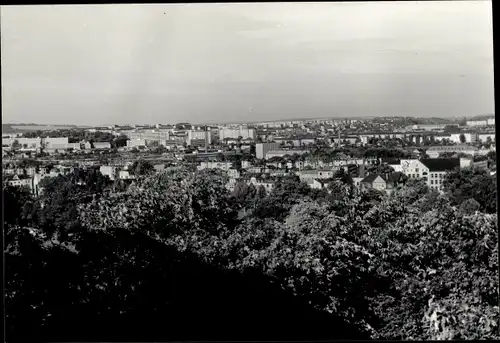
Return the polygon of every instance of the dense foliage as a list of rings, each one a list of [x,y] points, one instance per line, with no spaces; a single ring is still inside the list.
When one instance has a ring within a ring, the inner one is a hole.
[[[6,243],[6,319],[8,339],[67,340],[274,339],[498,339],[498,235],[496,207],[496,190],[484,174],[467,170],[447,178],[447,194],[432,192],[421,182],[412,180],[388,197],[374,191],[359,191],[340,173],[330,185],[332,193],[312,190],[296,177],[282,177],[268,195],[263,188],[239,183],[231,194],[225,187],[228,178],[220,172],[205,170],[192,173],[183,168],[171,168],[162,173],[144,172],[144,162],[134,166],[138,180],[121,190],[94,171],[79,171],[47,181],[44,194],[36,200],[23,190],[4,186]],[[468,191],[481,184],[482,198]]]

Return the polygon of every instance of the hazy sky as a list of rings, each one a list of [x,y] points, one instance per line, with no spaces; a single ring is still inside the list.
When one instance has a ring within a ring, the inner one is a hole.
[[[390,115],[429,116],[469,116],[494,112],[492,14],[491,1],[426,2],[206,4],[40,6],[1,6],[2,122],[29,122],[59,124],[159,123],[270,120],[283,118]]]

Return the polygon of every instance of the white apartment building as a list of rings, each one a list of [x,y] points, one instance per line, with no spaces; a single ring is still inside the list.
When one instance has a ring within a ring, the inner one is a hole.
[[[200,163],[197,167],[198,170],[211,169],[218,169],[226,171],[226,172],[233,167],[233,163],[231,162],[218,162],[206,161],[202,161],[204,162],[200,162]]]
[[[478,136],[478,141],[485,143],[483,142],[485,142],[490,138],[492,142],[496,142],[495,133],[479,133]]]
[[[145,142],[152,141],[158,141],[160,145],[165,143],[163,142],[170,140],[170,130],[166,129],[152,129],[148,130],[140,130],[126,131],[120,132],[125,135],[131,140],[135,140],[137,139],[147,141]]]
[[[475,127],[480,126],[485,126],[489,125],[487,119],[483,120],[467,120],[466,123],[467,126]],[[493,119],[493,126],[494,124],[494,117]]]
[[[250,138],[255,141],[256,137],[256,130],[242,127],[241,127],[237,129],[220,129],[219,132],[219,140],[223,142],[225,138],[238,139],[238,137],[242,137],[242,139],[249,138]]]
[[[280,143],[274,142],[270,143],[257,143],[256,146],[256,157],[259,159],[263,159],[265,158],[268,151],[278,150],[280,147]]]
[[[142,147],[146,147],[146,140],[144,139],[131,139],[127,141],[127,148]]]
[[[297,171],[296,174],[302,182],[303,181],[307,182],[309,183],[316,179],[328,179],[334,177],[335,174],[337,170],[329,169],[320,169],[316,170],[307,170]]]
[[[117,169],[119,169],[115,166],[100,166],[100,170],[99,168],[100,173],[104,176],[108,176],[110,179],[110,180],[114,181],[117,173]]]
[[[187,130],[187,145],[192,145],[192,141],[195,140],[206,140],[207,144],[210,145],[212,144],[212,136],[210,132],[210,131],[191,130]]]
[[[440,154],[441,153],[448,152],[459,153],[461,152],[465,154],[476,155],[478,151],[477,147],[466,145],[452,145],[448,146],[438,146],[430,147],[430,148],[426,150],[426,154],[431,158],[438,158]]]
[[[454,133],[449,136],[450,141],[458,144],[462,143],[460,140],[461,135],[463,134],[465,139],[465,143],[473,143],[477,141],[477,133],[467,132],[463,133]]]

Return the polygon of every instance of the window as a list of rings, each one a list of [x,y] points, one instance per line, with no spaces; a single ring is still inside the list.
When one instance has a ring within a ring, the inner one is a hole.
[[[435,184],[434,183],[434,180],[431,180],[431,185]]]
[[[418,173],[419,173],[419,168],[415,168],[415,172]]]

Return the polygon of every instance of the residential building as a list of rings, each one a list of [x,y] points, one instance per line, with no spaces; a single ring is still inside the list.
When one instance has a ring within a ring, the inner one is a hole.
[[[447,173],[452,171],[455,169],[460,167],[460,161],[457,157],[456,159],[421,159],[420,161],[425,168],[422,173],[422,177],[427,181],[427,185],[432,189],[437,190],[442,190],[443,186],[443,181]]]
[[[100,173],[104,176],[108,176],[110,179],[111,180],[115,180],[115,176],[116,178],[118,168],[115,166],[100,166],[100,170],[99,168]]]
[[[490,133],[479,133],[478,136],[478,141],[485,143],[484,142],[488,141],[488,137],[492,142],[495,142],[496,141],[495,134],[494,132]]]
[[[129,170],[121,170],[118,172],[118,176],[120,180],[131,180],[135,179],[135,176],[131,174]]]
[[[263,186],[267,193],[270,193],[274,188],[274,182],[270,180],[266,180],[258,179],[254,177],[252,177],[247,183],[248,185],[252,184],[256,187],[258,187]]]
[[[28,175],[22,175],[14,174],[16,175],[9,176],[7,179],[7,185],[15,187],[26,187],[30,189],[31,191],[33,188],[33,177]]]
[[[370,189],[374,189],[380,191],[385,192],[389,194],[393,192],[398,186],[403,184],[408,179],[403,173],[399,172],[396,172],[388,174],[371,174],[367,176],[359,182],[360,188]]]
[[[426,150],[426,154],[431,158],[438,158],[440,154],[446,152],[459,153],[461,152],[468,155],[476,155],[478,150],[478,148],[473,146],[467,145],[451,145],[449,146],[435,146],[431,147]]]
[[[187,145],[195,146],[194,145],[192,141],[194,140],[201,141],[202,141],[201,147],[202,146],[204,146],[206,141],[207,146],[212,144],[212,136],[209,131],[202,131],[188,130],[187,133]],[[201,144],[198,141],[197,145]]]
[[[480,126],[487,126],[488,124],[488,120],[467,120],[466,123],[467,126],[475,127]]]
[[[231,162],[218,162],[202,161],[197,167],[198,170],[209,169],[218,169],[223,170],[227,172],[229,170],[233,167],[233,163]]]
[[[453,142],[457,144],[468,143],[473,143],[477,141],[477,133],[473,132],[462,132],[460,133],[452,133],[449,138],[451,142]],[[463,135],[465,139],[465,142],[461,142],[461,136]]]
[[[131,139],[127,141],[127,148],[137,148],[141,147],[145,148],[146,146],[146,140],[144,139]]]
[[[270,142],[272,143],[257,143],[256,146],[256,157],[259,159],[263,159],[265,158],[268,151],[272,151],[279,150],[280,146],[280,143],[274,142]]]
[[[235,129],[220,129],[219,132],[219,141],[223,141],[227,138],[238,139],[240,136],[242,139],[249,138],[255,140],[256,136],[256,130],[251,128],[246,128],[242,126],[239,127],[241,128]]]

